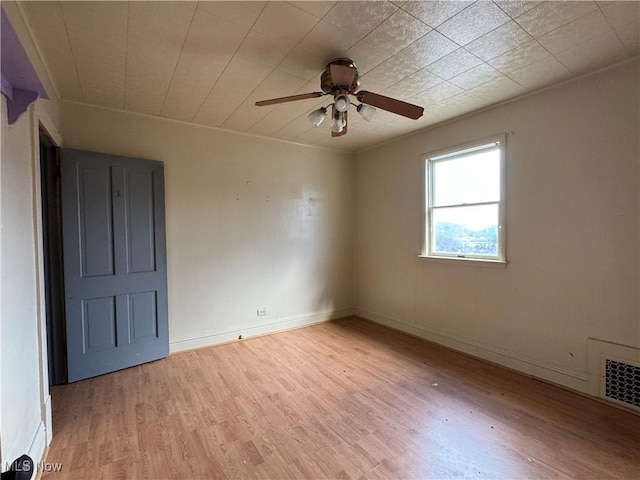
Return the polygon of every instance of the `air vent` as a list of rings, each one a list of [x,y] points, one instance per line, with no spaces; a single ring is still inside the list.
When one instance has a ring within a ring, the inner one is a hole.
[[[604,389],[604,396],[609,399],[617,401],[629,406],[640,408],[640,365],[635,365],[605,357],[603,385]]]

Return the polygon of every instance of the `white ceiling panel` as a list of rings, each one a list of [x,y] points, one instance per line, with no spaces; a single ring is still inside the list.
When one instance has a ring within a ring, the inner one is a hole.
[[[525,43],[529,42],[534,39],[514,21],[510,21],[475,40],[464,47],[478,57],[485,61],[489,60],[505,53]]]
[[[299,46],[313,55],[322,57],[326,59],[325,63],[331,58],[343,56],[349,48],[355,44],[364,36],[355,30],[345,30],[331,24],[323,19],[318,23],[304,39],[300,42]]]
[[[283,40],[296,43],[303,39],[318,22],[320,18],[297,7],[290,3],[284,2],[268,2],[261,14],[253,25],[252,30],[273,38],[279,38]],[[282,25],[286,25],[285,29]]]
[[[541,36],[538,40],[540,44],[553,54],[559,53],[567,49],[584,43],[591,39],[612,31],[612,28],[601,11],[598,9],[572,22]]]
[[[125,87],[126,53],[128,31],[127,27],[129,7],[128,3],[90,2],[61,2],[60,5],[82,89],[85,102],[117,108],[124,108]]]
[[[61,98],[70,99],[292,141],[347,150],[359,149],[574,77],[638,55],[640,44],[640,1],[627,2],[490,0],[466,1],[298,1],[102,2],[25,2],[23,10]],[[254,101],[320,90],[320,77],[328,62],[337,57],[349,57],[358,65],[362,89],[425,106],[425,115],[416,121],[378,109],[373,122],[363,122],[354,109],[349,111],[350,127],[346,136],[331,138],[328,120],[317,130],[305,119],[310,111],[331,103],[332,96],[257,108]]]
[[[406,12],[399,10],[393,14],[367,35],[363,40],[377,48],[381,47],[391,51],[394,54],[405,48],[419,38],[427,34],[432,29]]]
[[[415,64],[407,61],[399,56],[393,56],[367,73],[361,78],[362,84],[362,89],[367,90],[382,90],[391,85],[409,76],[418,70]]]
[[[25,2],[25,9],[31,22],[43,26],[35,34],[46,58],[46,62],[54,78],[54,82],[59,95],[64,99],[83,101],[83,95],[65,24],[59,2]]]
[[[249,30],[249,27],[233,23],[206,10],[199,7],[195,13],[175,69],[170,84],[161,112],[163,116],[187,121],[192,119],[230,61]]]
[[[128,22],[127,57],[125,85],[125,109],[155,115],[160,113],[174,71],[182,50],[196,7],[196,2],[131,2],[129,5]]]
[[[327,0],[328,1],[309,1],[305,1],[291,2],[299,8],[303,10],[313,14],[320,18],[324,16],[333,7],[336,2]]]
[[[591,1],[549,1],[541,4],[516,18],[516,21],[528,32],[535,37],[539,37],[581,17],[599,8],[595,2]]]
[[[446,56],[428,66],[426,70],[446,80],[458,75],[477,66],[483,62],[480,59],[463,48],[459,48]]]
[[[437,27],[475,2],[471,1],[408,1],[402,7],[403,9],[433,28]]]
[[[395,12],[399,8],[386,0],[380,1],[337,1],[330,11],[322,18],[329,23],[343,30],[352,32],[362,38],[371,32]],[[353,20],[357,17],[357,21]]]
[[[272,135],[274,138],[278,138],[286,140],[293,140],[297,137],[305,132],[312,130],[314,128],[309,122],[305,121],[299,121],[295,122],[292,122],[286,125],[282,128],[274,132]],[[330,136],[329,132],[326,133]]]
[[[436,61],[460,47],[456,43],[450,40],[437,31],[433,30],[422,37],[398,54],[398,56],[402,58],[406,61],[415,63],[420,68],[424,67]]]
[[[495,3],[506,13],[511,17],[515,18],[530,10],[543,2],[542,1],[520,0],[496,0]]]
[[[273,68],[277,67],[292,50],[296,46],[295,42],[287,40],[273,38],[263,34],[254,30],[250,30],[238,49],[235,54],[235,58],[262,65]]]
[[[385,94],[390,95],[397,95],[400,91],[407,99],[434,86],[444,81],[442,78],[432,73],[425,68],[414,73],[394,84],[390,86]]]
[[[266,5],[267,1],[200,1],[198,7],[226,20],[236,24],[248,27],[252,26]]]
[[[389,50],[386,45],[375,46],[368,43],[363,39],[357,43],[346,52],[346,56],[353,59],[358,58],[356,65],[361,76],[382,63],[386,60],[394,55],[393,51]]]
[[[463,89],[450,82],[444,81],[416,95],[411,100],[427,106],[436,104],[444,100],[464,92]]]
[[[506,100],[515,96],[523,94],[527,91],[524,87],[509,78],[505,76],[503,76],[495,80],[483,84],[468,91],[475,96],[482,98],[491,103]]]
[[[469,90],[490,81],[496,80],[504,75],[486,63],[482,63],[450,79],[450,82],[466,90]]]
[[[287,55],[277,67],[277,70],[301,78],[305,80],[309,80],[321,73],[324,68],[325,60],[323,56],[310,53],[299,46],[290,51]],[[313,91],[319,90],[317,82],[314,86]]]
[[[450,19],[437,28],[440,32],[460,45],[465,45],[498,27],[508,22],[510,19],[497,5],[490,1],[484,0],[479,0]]]
[[[520,69],[513,71],[509,74],[510,78],[529,90],[534,90],[543,87],[552,83],[556,83],[568,79],[571,75],[571,71],[553,57],[549,57],[535,63],[526,66]]]
[[[640,51],[640,32],[638,31],[637,24],[633,22],[631,22],[615,28],[615,32],[624,44],[628,51],[630,55],[637,55]]]
[[[229,117],[248,95],[252,93],[269,74],[272,70],[264,65],[252,63],[237,57],[233,58],[210,92],[194,118],[195,122],[215,126],[219,126]]]
[[[581,74],[605,66],[610,63],[611,59],[621,60],[627,55],[627,51],[617,35],[613,31],[600,36],[564,51],[557,55],[558,60],[562,63],[575,74]]]
[[[640,21],[640,2],[631,0],[632,1],[619,1],[611,2],[601,8],[602,11],[609,22],[615,28],[631,23]]]
[[[507,74],[513,71],[518,70],[532,64],[546,59],[551,58],[551,54],[536,41],[531,41],[516,48],[504,54],[489,61],[488,63],[495,68],[500,71]]]
[[[255,124],[277,106],[271,106],[255,107],[254,102],[262,99],[283,97],[299,90],[306,82],[298,77],[292,76],[276,70],[271,73],[254,91],[249,94],[237,110],[232,113],[229,117],[221,126],[228,129],[247,131]]]

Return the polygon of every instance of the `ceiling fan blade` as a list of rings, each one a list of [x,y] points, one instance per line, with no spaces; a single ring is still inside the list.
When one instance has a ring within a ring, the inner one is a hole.
[[[254,104],[257,106],[265,106],[272,105],[294,101],[320,97],[326,94],[322,92],[311,92],[313,93],[308,93],[277,98],[259,101]]]
[[[359,101],[366,104],[406,117],[416,120],[422,116],[425,108],[419,106],[371,92],[365,91],[359,91],[356,96]]]
[[[348,66],[336,64],[330,64],[331,80],[334,85],[340,86],[349,89],[354,79],[358,73],[356,69]]]

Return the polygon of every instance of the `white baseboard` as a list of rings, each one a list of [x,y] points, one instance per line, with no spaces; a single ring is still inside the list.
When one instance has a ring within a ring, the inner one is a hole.
[[[491,345],[484,344],[471,339],[446,332],[439,332],[426,327],[407,323],[390,317],[365,310],[356,308],[355,315],[368,320],[390,327],[453,349],[524,373],[532,376],[588,394],[587,382],[588,378],[587,372],[568,368],[561,365],[556,365],[537,358],[528,357]]]
[[[27,451],[27,455],[34,461],[35,465],[39,465],[43,461],[44,457],[45,450],[47,445],[46,434],[46,427],[44,421],[41,421],[38,425],[38,427],[35,433],[28,452]],[[34,468],[33,472],[32,479],[35,479],[38,473],[38,469]]]
[[[52,402],[51,395],[48,395],[45,402],[44,407],[44,415],[46,442],[46,446],[50,446],[52,439]]]
[[[210,331],[199,334],[176,337],[170,339],[169,345],[171,353],[214,345],[227,342],[238,339],[240,334],[244,338],[248,338],[253,336],[262,335],[315,324],[350,316],[354,314],[354,308],[350,307],[345,307],[339,309],[323,312],[297,315],[283,318],[267,323],[253,322],[241,327],[230,330]]]
[[[34,464],[33,474],[31,478],[35,479],[38,473],[38,469],[44,460],[44,455],[47,447],[50,443],[50,439],[51,431],[47,427],[44,420],[41,420],[37,425],[37,426],[30,442],[28,450],[16,452],[12,457],[6,455],[6,452],[2,452],[0,471],[4,472],[18,457],[25,454],[33,460]],[[51,413],[51,397],[49,394],[47,401],[48,406],[49,418]]]

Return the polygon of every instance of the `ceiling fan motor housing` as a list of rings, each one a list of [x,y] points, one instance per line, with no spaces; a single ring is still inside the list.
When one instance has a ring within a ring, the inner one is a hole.
[[[360,85],[359,77],[355,63],[351,59],[345,58],[339,58],[329,62],[321,76],[321,90],[326,93],[331,93],[337,90],[344,91],[347,93],[352,94],[357,90]],[[332,65],[339,67],[337,76],[336,70],[332,73]]]

